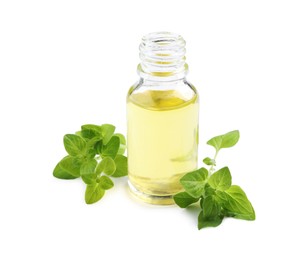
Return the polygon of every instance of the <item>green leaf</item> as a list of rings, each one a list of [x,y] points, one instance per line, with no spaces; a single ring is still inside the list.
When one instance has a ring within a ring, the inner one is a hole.
[[[120,146],[118,151],[117,154],[123,155],[125,153],[126,147],[126,141],[125,136],[119,133],[117,133],[113,135],[119,137],[120,141]]]
[[[223,204],[223,208],[228,211],[229,214],[233,214],[235,219],[236,218],[248,220],[255,220],[255,212],[252,205],[248,199],[245,193],[240,187],[236,185],[232,185],[229,189],[224,192],[225,194],[224,202]]]
[[[199,198],[202,194],[204,192],[204,188],[208,174],[208,172],[205,168],[201,168],[195,171],[191,172],[190,172],[183,176],[180,180],[180,182],[188,194],[195,198]]]
[[[203,207],[204,197],[201,197],[200,201],[199,205],[200,203],[201,210]]]
[[[200,198],[195,198],[191,196],[186,192],[182,192],[175,194],[173,197],[174,200],[177,205],[182,208],[185,208],[190,205],[198,201],[199,199]]]
[[[214,199],[214,196],[208,196],[204,198],[203,203],[202,210],[203,208],[203,214],[206,219],[210,220],[215,219],[220,215],[221,211],[221,207],[219,203]]]
[[[112,175],[115,171],[116,169],[116,165],[113,159],[109,157],[104,157],[100,163],[98,165],[96,169],[96,174],[101,174],[102,172],[108,175]]]
[[[103,149],[103,142],[104,141],[100,140],[99,141],[95,143],[94,148],[94,152],[95,150],[96,154],[100,154]]]
[[[95,157],[96,153],[97,152],[93,149],[95,148],[90,148],[92,149],[87,150],[86,157],[88,159],[93,159]]]
[[[208,219],[208,218],[204,216],[203,212],[201,211],[198,217],[198,228],[199,230],[206,227],[215,227],[219,226],[222,222],[223,218],[223,216],[221,215],[214,219]]]
[[[95,173],[95,169],[97,165],[97,161],[95,159],[91,159],[87,161],[82,164],[80,169],[80,173],[83,177],[83,175],[87,175],[94,174]]]
[[[216,193],[215,190],[216,189],[213,189],[207,182],[204,187],[204,191],[203,196],[205,197],[213,195]]]
[[[60,168],[64,171],[75,177],[79,177],[80,175],[81,162],[79,161],[78,160],[78,159],[71,156],[67,156],[63,158],[59,163]]]
[[[94,183],[94,184],[87,185],[87,187],[85,193],[85,202],[88,204],[92,204],[98,201],[104,196],[105,190],[101,188],[99,184],[98,183]]]
[[[223,219],[223,215],[221,213],[221,208],[220,204],[216,201],[214,196],[208,196],[204,198],[202,198],[202,207],[201,205],[202,210],[199,215],[198,218],[198,228],[200,229],[206,227],[216,227],[221,224]]]
[[[58,178],[61,179],[68,179],[66,180],[78,178],[80,175],[80,169],[81,163],[78,159],[68,155],[68,156],[65,157],[59,162],[54,170],[53,175]]]
[[[91,139],[95,137],[103,138],[102,137],[102,130],[101,126],[90,124],[85,124],[87,125],[82,125],[81,128],[82,129],[81,132],[82,137],[83,137],[87,139]]]
[[[113,134],[115,130],[115,126],[114,126],[110,124],[103,124],[101,127],[101,132],[103,139],[103,144],[105,145],[109,142],[112,137]]]
[[[116,165],[116,170],[113,174],[112,177],[122,177],[127,175],[128,173],[127,161],[127,157],[123,155],[117,155],[114,160],[114,161]]]
[[[88,184],[92,184],[96,182],[97,174],[96,175],[95,170],[97,163],[98,162],[94,159],[90,159],[82,164],[80,170],[81,177],[84,182],[84,183]]]
[[[101,153],[102,156],[110,156],[111,158],[115,158],[115,156],[116,156],[120,146],[120,141],[119,137],[115,136],[113,136],[107,144],[107,145],[103,147],[103,151]]]
[[[222,210],[222,214],[226,217],[233,217],[234,219],[235,215],[235,214],[231,212],[227,211],[229,210],[223,209]]]
[[[54,177],[61,179],[65,179],[69,180],[70,179],[75,179],[79,177],[77,176],[75,176],[66,171],[62,168],[60,166],[60,162],[59,162],[54,169],[53,174]]]
[[[208,182],[211,187],[217,190],[224,191],[226,190],[231,186],[232,178],[228,167],[224,167],[212,174],[209,179]]]
[[[215,199],[221,204],[225,203],[226,199],[227,201],[227,196],[225,192],[223,191],[216,190],[215,193]]]
[[[81,177],[84,183],[87,184],[92,184],[96,183],[97,175],[95,174],[85,174],[87,175],[82,175]]]
[[[216,166],[216,164],[215,160],[208,157],[207,156],[204,160],[203,158],[203,163],[205,163],[206,165],[213,166],[211,165]]]
[[[228,148],[233,146],[238,142],[240,135],[238,130],[236,130],[227,133],[223,135],[217,136],[211,139],[207,142],[207,144],[212,146],[216,149],[217,153],[221,148]]]
[[[107,176],[103,175],[104,176],[101,176],[99,184],[102,189],[107,190],[113,187],[114,185],[113,181]]]
[[[82,137],[81,131],[76,131],[75,134],[81,137]]]
[[[93,149],[98,142],[102,140],[101,137],[95,136],[90,139],[87,139],[86,146],[87,150],[92,149]]]
[[[84,153],[85,152],[86,144],[85,140],[81,137],[77,135],[73,134],[66,134],[63,139],[65,148],[69,155],[74,156],[76,156]]]

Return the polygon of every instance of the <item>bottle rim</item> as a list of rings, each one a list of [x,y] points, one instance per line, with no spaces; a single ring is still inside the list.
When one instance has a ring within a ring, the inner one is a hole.
[[[148,78],[151,77],[162,80],[168,78],[168,80],[175,78],[181,78],[185,77],[188,71],[188,66],[186,63],[186,56],[185,58],[186,51],[185,47],[186,43],[182,36],[178,34],[169,32],[154,32],[144,36],[139,47],[139,56],[141,61],[138,67],[138,74],[142,77]]]

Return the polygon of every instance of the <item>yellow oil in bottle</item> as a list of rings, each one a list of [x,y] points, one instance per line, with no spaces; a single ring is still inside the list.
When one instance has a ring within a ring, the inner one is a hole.
[[[128,163],[129,181],[131,189],[135,195],[141,197],[144,201],[155,204],[173,204],[172,195],[182,190],[179,180],[184,174],[197,168],[198,119],[198,99],[197,94],[191,95],[189,100],[180,93],[175,90],[147,90],[139,93],[129,93],[127,103],[128,133]]]

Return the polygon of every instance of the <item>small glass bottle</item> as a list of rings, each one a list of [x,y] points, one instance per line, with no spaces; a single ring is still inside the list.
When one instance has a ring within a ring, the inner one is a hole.
[[[182,190],[179,180],[184,174],[197,168],[198,130],[198,95],[196,89],[185,79],[188,69],[185,59],[185,41],[180,35],[166,32],[150,33],[143,37],[140,46],[140,56],[141,62],[138,66],[139,81],[130,88],[127,98],[128,144],[128,168],[129,186],[134,195],[149,203],[165,205],[174,203],[172,196]]]

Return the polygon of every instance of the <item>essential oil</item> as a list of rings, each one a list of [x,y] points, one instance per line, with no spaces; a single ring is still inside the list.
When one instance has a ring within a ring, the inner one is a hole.
[[[138,68],[140,79],[129,91],[127,99],[128,143],[128,167],[129,185],[134,195],[149,203],[158,204],[173,204],[172,196],[182,190],[179,180],[184,174],[197,168],[198,130],[198,96],[196,90],[185,78],[187,71],[187,65],[185,61],[185,42],[181,36],[169,33],[153,33],[144,37],[140,47],[141,63]]]

